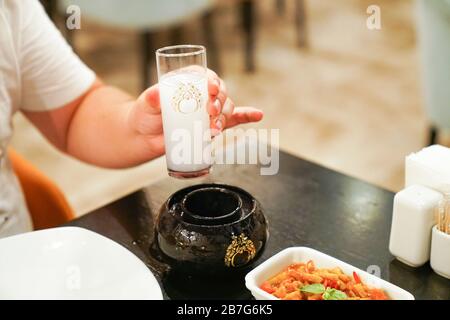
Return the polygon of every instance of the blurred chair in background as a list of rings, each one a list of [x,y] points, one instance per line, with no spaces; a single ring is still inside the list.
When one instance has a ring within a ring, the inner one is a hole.
[[[13,169],[17,176],[21,185],[25,197],[26,203],[32,219],[34,228],[36,230],[54,227],[65,223],[73,219],[75,215],[64,195],[54,182],[48,178],[30,163],[13,150],[9,148],[8,153]]]
[[[66,8],[70,5],[76,5],[80,7],[82,16],[101,24],[112,27],[134,30],[138,32],[141,40],[142,82],[142,88],[146,89],[156,77],[150,74],[151,66],[155,61],[154,52],[157,48],[153,45],[154,34],[164,29],[170,29],[172,32],[172,44],[181,42],[181,26],[189,19],[196,16],[200,16],[202,21],[202,28],[204,33],[205,45],[208,49],[208,57],[210,61],[210,65],[218,70],[218,54],[214,37],[212,34],[214,29],[212,21],[212,11],[215,1],[213,0],[191,0],[187,1],[171,0],[157,1],[159,0],[135,0],[131,1],[115,0],[63,0],[58,3],[61,12],[65,13]]]
[[[306,15],[306,11],[305,0],[295,0],[295,20],[297,39],[297,43],[299,47],[306,48],[308,45],[307,19]],[[276,0],[276,7],[277,11],[280,16],[285,13],[286,4],[286,0]]]
[[[241,17],[241,22],[244,33],[245,41],[244,40],[245,60],[245,72],[251,72],[255,71],[255,18],[256,14],[255,9],[254,0],[243,0],[239,2],[240,7]]]
[[[151,0],[136,0],[129,2],[118,0],[95,0],[91,1],[85,0],[40,0],[44,6],[50,18],[54,21],[65,15],[66,8],[71,4],[78,5],[81,9],[82,15],[86,14],[88,18],[105,25],[136,30],[140,33],[142,44],[142,63],[144,67],[142,76],[143,88],[150,82],[149,63],[153,61],[153,53],[152,38],[155,33],[165,28],[171,29],[171,44],[181,43],[182,24],[188,19],[197,15],[201,16],[202,26],[204,31],[205,45],[208,49],[209,64],[215,71],[220,72],[220,67],[217,47],[214,36],[214,27],[212,15],[217,0],[167,0],[163,1]],[[235,3],[239,6],[241,24],[244,36],[244,61],[245,71],[250,72],[255,71],[255,0],[236,0]],[[64,32],[68,41],[74,46],[73,39],[74,32],[66,29]],[[300,13],[304,12],[303,0],[297,0],[301,6],[297,6]],[[303,25],[304,19],[298,19],[299,25]],[[302,26],[301,30],[306,30]]]
[[[418,0],[418,24],[419,40],[422,58],[422,70],[425,99],[425,104],[427,115],[431,123],[429,134],[429,145],[437,143],[438,133],[442,130],[446,130],[450,129],[450,0]]]

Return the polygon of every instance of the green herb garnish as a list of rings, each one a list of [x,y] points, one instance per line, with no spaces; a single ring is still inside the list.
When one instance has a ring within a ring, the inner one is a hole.
[[[327,287],[329,288],[325,288],[323,284],[310,284],[312,285],[307,285],[300,288],[300,291],[313,294],[322,294],[323,301],[324,300],[343,300],[347,299],[347,295],[342,291],[333,288]]]
[[[335,289],[331,288],[327,288],[322,297],[323,297],[324,300],[345,300],[347,299],[347,295],[342,291]]]
[[[314,294],[321,294],[325,292],[326,290],[323,284],[310,284],[312,285],[307,285],[300,288],[300,291],[309,293]]]

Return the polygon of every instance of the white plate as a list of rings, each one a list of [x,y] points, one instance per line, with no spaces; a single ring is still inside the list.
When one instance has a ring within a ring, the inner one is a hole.
[[[280,272],[289,265],[294,263],[305,262],[313,260],[317,268],[327,268],[340,267],[344,273],[350,275],[355,271],[364,283],[370,286],[384,290],[388,294],[391,299],[398,300],[414,300],[414,296],[408,292],[386,281],[337,259],[313,249],[305,247],[292,247],[284,250],[273,256],[247,274],[245,278],[246,286],[257,300],[279,300],[276,297],[266,292],[259,287],[262,283]]]
[[[0,299],[153,299],[158,300],[162,299],[162,292],[156,279],[142,261],[129,251],[117,243],[105,237],[86,229],[74,227],[61,227],[22,234],[6,238],[0,240]]]

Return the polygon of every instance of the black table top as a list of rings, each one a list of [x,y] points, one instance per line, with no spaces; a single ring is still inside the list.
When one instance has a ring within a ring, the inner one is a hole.
[[[238,186],[248,191],[260,201],[269,221],[270,236],[263,254],[256,263],[260,263],[283,249],[293,246],[307,246],[335,257],[362,269],[380,270],[382,278],[412,293],[416,299],[450,299],[450,280],[440,277],[432,271],[428,264],[419,268],[411,268],[394,259],[388,249],[393,199],[393,193],[285,153],[280,152],[280,172],[272,176],[260,176],[259,166],[251,165],[216,166],[213,173],[208,177],[194,180],[179,180],[167,178],[105,206],[69,223],[69,225],[87,228],[114,240],[127,248],[143,261],[154,273],[161,285],[165,298],[176,299],[200,299],[204,298],[249,299],[251,295],[244,285],[244,275],[237,275],[230,279],[208,279],[176,274],[154,256],[158,255],[152,250],[154,239],[154,223],[160,207],[170,194],[185,186],[205,182],[219,182]]]

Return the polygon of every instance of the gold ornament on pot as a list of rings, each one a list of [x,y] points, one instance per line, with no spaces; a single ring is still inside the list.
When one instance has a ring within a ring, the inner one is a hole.
[[[172,105],[175,111],[186,114],[192,113],[198,111],[201,107],[201,102],[202,94],[196,86],[191,83],[181,83],[176,90],[172,98]]]
[[[256,254],[256,249],[252,241],[244,234],[241,234],[238,236],[233,235],[231,244],[228,247],[225,255],[224,262],[227,267],[238,267],[246,264],[254,258]]]

